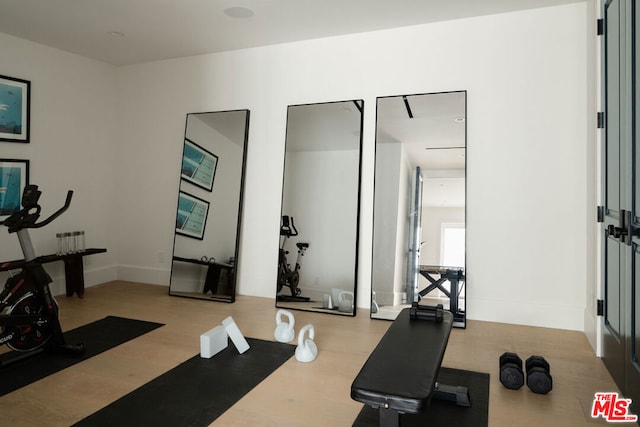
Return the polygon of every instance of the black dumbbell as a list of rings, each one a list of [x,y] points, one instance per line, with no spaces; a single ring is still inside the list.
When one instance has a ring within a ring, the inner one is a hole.
[[[532,356],[527,359],[525,364],[527,375],[527,385],[534,393],[545,394],[552,390],[553,384],[552,378],[550,374],[550,364],[541,356]]]
[[[516,353],[506,352],[500,356],[500,382],[507,388],[516,390],[522,387],[524,383],[524,376],[522,368],[522,360]]]

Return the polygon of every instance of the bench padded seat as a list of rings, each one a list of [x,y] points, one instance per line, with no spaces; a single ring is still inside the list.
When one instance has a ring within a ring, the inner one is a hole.
[[[453,315],[447,311],[443,312],[444,317],[441,323],[428,320],[411,320],[410,309],[403,309],[389,328],[368,359],[352,384],[351,391],[352,399],[369,405],[375,408],[388,409],[401,413],[419,413],[424,412],[429,402],[448,341],[453,322]]]

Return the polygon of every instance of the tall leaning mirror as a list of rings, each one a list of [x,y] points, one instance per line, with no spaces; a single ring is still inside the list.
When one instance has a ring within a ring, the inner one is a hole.
[[[442,305],[454,314],[454,326],[465,327],[465,290],[466,268],[465,256],[466,188],[466,91],[384,97],[377,98],[373,249],[371,318],[393,320],[401,310],[414,304]]]
[[[238,245],[241,223],[242,198],[249,120],[249,110],[238,110],[187,114],[183,150],[181,160],[180,184],[177,199],[176,220],[169,295],[231,302],[235,300],[236,272],[238,261]]]
[[[276,293],[276,307],[316,311],[351,316],[355,315],[361,151],[363,114],[363,100],[352,100],[348,101],[288,106],[287,120],[278,270]]]

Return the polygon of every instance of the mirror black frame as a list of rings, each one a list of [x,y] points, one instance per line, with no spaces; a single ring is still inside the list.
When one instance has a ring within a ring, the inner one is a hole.
[[[281,210],[281,220],[285,212],[284,200],[285,201],[284,193],[286,189],[286,180],[287,144],[289,140],[290,122],[292,108],[299,107],[307,107],[348,103],[353,103],[360,115],[358,129],[358,140],[357,183],[355,217],[354,231],[355,231],[353,289],[353,297],[351,311],[339,311],[337,306],[330,309],[323,306],[323,301],[310,301],[316,305],[307,307],[287,304],[287,301],[279,301],[278,296],[280,268],[276,280],[276,299],[275,303],[276,307],[296,310],[318,312],[352,317],[356,315],[357,305],[359,250],[361,196],[362,174],[362,159],[364,116],[364,100],[360,99],[348,100],[334,101],[288,105],[287,108],[287,120],[284,149],[284,153]],[[279,265],[281,255],[279,253]],[[334,289],[326,289],[332,292]],[[296,254],[292,253],[294,259]]]
[[[378,320],[394,320],[390,317],[374,316],[378,308],[375,293],[375,284],[376,236],[376,217],[375,200],[377,195],[376,186],[379,150],[379,127],[380,113],[379,102],[384,99],[395,98],[400,99],[404,102],[404,107],[409,118],[413,119],[413,112],[408,98],[432,95],[463,94],[464,98],[464,112],[462,118],[464,122],[464,197],[465,201],[464,206],[464,220],[466,229],[467,215],[467,170],[468,164],[466,156],[468,144],[467,125],[466,120],[467,116],[468,94],[467,90],[455,90],[453,91],[435,92],[400,95],[379,96],[376,100],[376,136],[374,148],[375,153],[374,158],[374,205],[372,227],[372,258],[371,281],[371,305],[370,318]],[[466,291],[466,277],[467,271],[466,254],[465,256],[465,264],[460,276],[457,272],[442,271],[442,275],[450,275],[453,277],[452,282],[459,280],[461,287],[458,292]],[[464,309],[459,309],[457,314],[454,314],[454,326],[466,328],[466,312],[467,302],[465,297],[464,305]],[[467,246],[467,234],[465,229],[465,255]],[[440,148],[463,148],[458,146],[454,147],[445,146]],[[407,297],[412,292],[407,291]],[[419,295],[414,298],[420,299]],[[412,303],[407,301],[408,306]],[[410,257],[409,252],[406,257]]]
[[[242,144],[242,158],[239,189],[237,223],[236,227],[234,256],[231,263],[212,262],[208,259],[187,259],[175,255],[176,241],[178,233],[174,231],[174,236],[169,295],[183,297],[231,303],[235,302],[237,285],[237,272],[241,261],[239,256],[240,248],[240,240],[242,225],[244,193],[246,174],[246,167],[249,133],[250,109],[241,109],[237,110],[228,110],[190,113],[186,114],[184,137],[182,141],[188,141],[188,133],[189,117],[207,114],[245,112],[244,125],[244,136]],[[199,265],[207,268],[204,292],[201,294],[188,292],[180,293],[172,292],[172,286],[175,261]],[[223,270],[227,270],[230,277],[227,284],[228,295],[208,294],[207,286],[210,281],[217,282]],[[179,195],[182,191],[183,178],[180,172]],[[184,142],[180,160],[181,172],[185,146]],[[177,217],[179,206],[179,196],[175,212]]]

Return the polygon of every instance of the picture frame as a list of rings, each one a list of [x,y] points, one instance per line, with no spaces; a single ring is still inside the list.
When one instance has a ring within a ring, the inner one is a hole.
[[[182,179],[191,183],[210,192],[212,191],[218,162],[218,156],[207,150],[188,138],[185,138],[184,142],[181,175]]]
[[[210,204],[209,202],[186,192],[180,190],[178,200],[178,205],[176,219],[176,233],[200,240],[204,239],[205,228]]]
[[[30,102],[31,82],[26,80],[0,75],[0,141],[25,143],[29,143],[30,125]]]
[[[11,159],[0,159],[0,220],[4,220],[5,218],[21,209],[21,202],[24,189],[29,183],[29,160]]]

